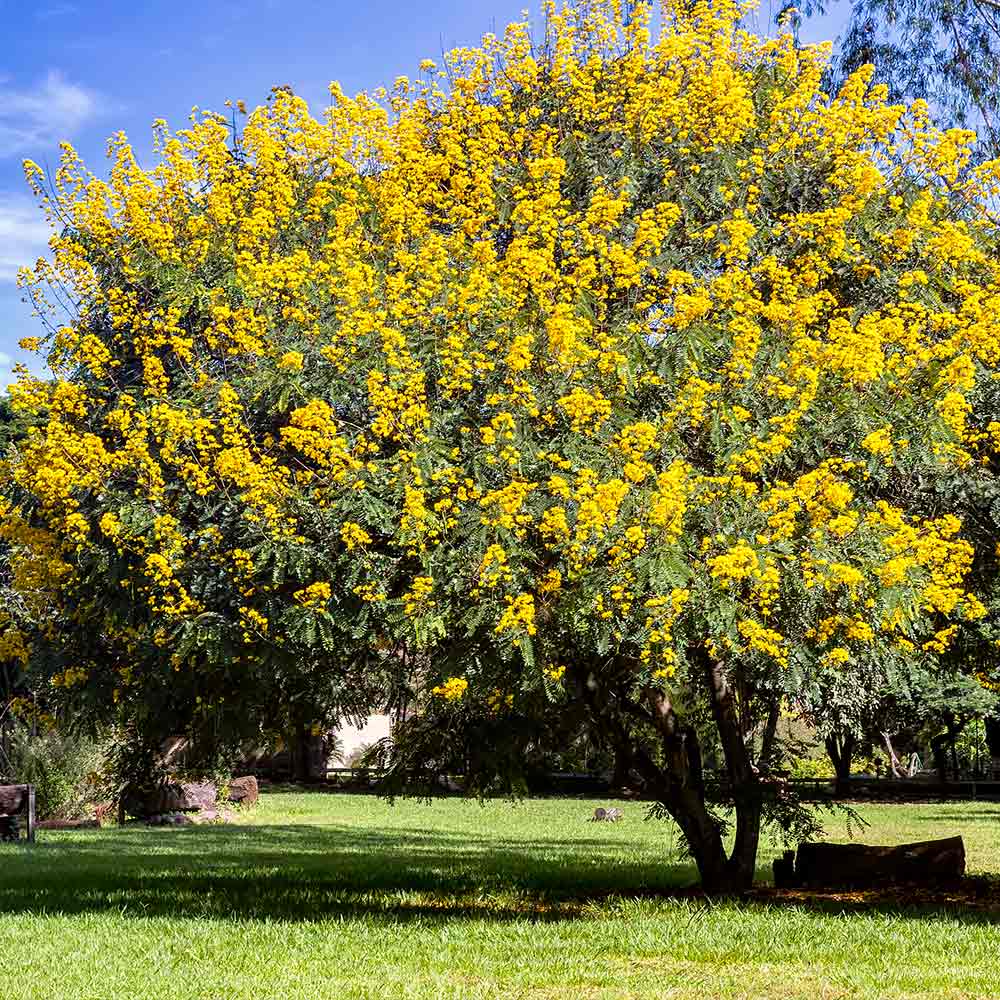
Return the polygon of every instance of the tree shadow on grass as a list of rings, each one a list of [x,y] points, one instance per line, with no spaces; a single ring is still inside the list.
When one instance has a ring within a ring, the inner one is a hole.
[[[560,918],[573,915],[588,898],[610,886],[645,893],[665,893],[692,880],[692,869],[682,864],[656,864],[623,855],[622,841],[587,838],[513,840],[421,829],[394,831],[333,827],[255,825],[195,827],[151,830],[139,828],[72,834],[0,855],[0,913],[121,911],[136,915],[296,920],[371,915],[402,919],[418,917],[483,917],[491,919]]]
[[[691,865],[628,856],[628,843],[611,838],[517,839],[415,828],[389,831],[330,826],[240,825],[157,829],[132,828],[74,833],[27,848],[0,851],[0,914],[105,913],[152,917],[308,921],[330,918],[355,918],[392,921],[476,919],[493,921],[574,919],[599,912],[594,906],[620,899],[674,900],[713,906],[692,887],[696,875]],[[793,908],[822,913],[860,911],[1000,923],[1000,884],[983,886],[981,879],[975,893],[963,895],[824,894],[780,893],[765,888],[749,894],[743,905]]]

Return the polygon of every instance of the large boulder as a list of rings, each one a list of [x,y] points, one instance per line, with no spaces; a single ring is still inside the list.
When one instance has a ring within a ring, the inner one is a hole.
[[[180,785],[179,803],[174,811],[194,811],[214,808],[218,798],[218,791],[216,785],[211,780],[195,783],[185,783]]]
[[[259,786],[255,776],[244,776],[232,779],[230,783],[228,801],[245,806],[253,806],[259,799]]]
[[[131,787],[124,793],[124,806],[127,813],[139,817],[146,817],[171,813],[200,811],[213,808],[217,802],[218,794],[215,784],[209,780],[201,782],[171,783],[145,788]]]

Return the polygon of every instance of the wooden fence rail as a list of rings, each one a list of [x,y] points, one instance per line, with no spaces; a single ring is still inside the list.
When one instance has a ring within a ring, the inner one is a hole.
[[[855,776],[843,783],[839,793],[835,778],[776,778],[769,783],[776,791],[785,786],[799,798],[806,801],[820,801],[838,798],[849,799],[979,799],[1000,800],[1000,780],[950,778],[944,782],[928,777],[906,779]],[[529,782],[529,793],[537,795],[600,797],[613,794],[614,790],[606,776],[598,774],[563,772],[548,772],[535,775]],[[370,769],[346,767],[327,768],[325,784],[329,787],[360,791],[374,789],[377,784],[377,775]],[[724,799],[730,795],[728,779],[717,774],[709,774],[705,782],[709,798]],[[277,781],[289,780],[287,774],[280,770],[250,768],[250,772],[262,778]],[[462,786],[463,775],[448,775],[442,786],[442,791],[454,791]]]

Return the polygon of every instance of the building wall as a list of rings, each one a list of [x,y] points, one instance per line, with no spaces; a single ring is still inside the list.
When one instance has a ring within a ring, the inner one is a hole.
[[[372,715],[362,727],[344,726],[336,731],[336,735],[341,745],[341,753],[345,764],[353,752],[363,747],[389,736],[390,732],[392,719],[389,715]],[[332,760],[330,766],[336,766]]]

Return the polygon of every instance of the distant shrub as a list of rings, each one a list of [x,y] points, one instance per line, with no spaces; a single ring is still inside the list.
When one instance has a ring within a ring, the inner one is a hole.
[[[110,741],[61,730],[32,733],[31,727],[20,725],[11,730],[6,753],[0,760],[0,776],[5,783],[32,784],[36,789],[36,807],[39,818],[69,819],[84,816],[89,808],[108,797],[106,771]]]
[[[793,757],[789,762],[790,776],[794,778],[806,778],[823,779],[835,777],[835,772],[829,757]]]

